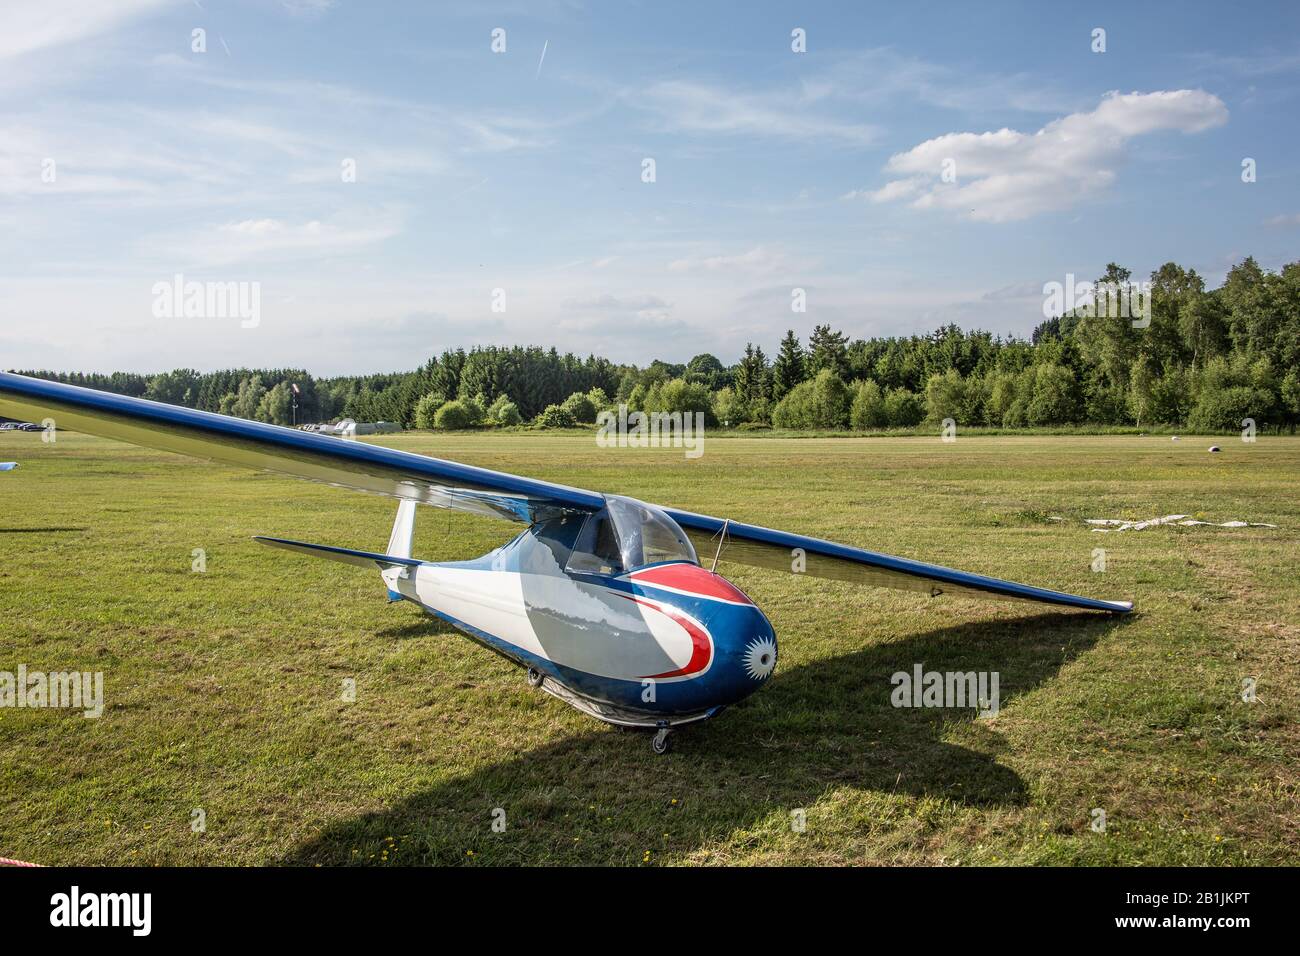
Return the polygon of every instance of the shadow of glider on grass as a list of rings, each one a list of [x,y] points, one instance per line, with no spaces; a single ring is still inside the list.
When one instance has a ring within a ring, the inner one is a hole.
[[[760,688],[776,667],[778,648],[772,624],[750,598],[715,571],[719,560],[863,584],[969,597],[1027,601],[1114,613],[1131,612],[1131,602],[1104,601],[987,577],[808,537],[343,439],[0,372],[0,415],[27,420],[53,419],[58,429],[74,430],[224,463],[260,469],[400,499],[388,547],[379,553],[265,537],[255,539],[276,548],[378,570],[392,601],[409,600],[527,670],[528,682],[592,716],[616,725],[654,729],[654,751],[666,752],[673,727],[711,717]],[[526,529],[500,548],[474,560],[434,563],[412,557],[411,544],[417,503],[520,522]]]

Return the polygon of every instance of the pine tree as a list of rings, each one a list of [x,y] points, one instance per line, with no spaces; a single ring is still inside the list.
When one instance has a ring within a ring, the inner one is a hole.
[[[771,397],[771,372],[767,358],[761,347],[755,347],[752,359],[753,365],[753,387],[755,399],[766,402]]]
[[[847,337],[844,333],[832,330],[829,325],[820,325],[815,327],[810,337],[809,348],[809,358],[807,364],[807,373],[810,378],[823,369],[829,369],[836,375],[842,378],[846,375],[848,366],[847,353]]]
[[[805,354],[793,330],[788,330],[780,345],[778,356],[772,367],[772,399],[777,402],[805,379]]]

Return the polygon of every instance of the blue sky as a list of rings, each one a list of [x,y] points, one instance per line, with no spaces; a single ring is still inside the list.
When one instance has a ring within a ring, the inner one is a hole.
[[[1112,258],[1142,276],[1169,259],[1200,270],[1212,284],[1247,253],[1274,269],[1300,254],[1300,7],[1294,4],[1031,4],[381,3],[250,0],[6,0],[0,37],[0,366],[94,370],[293,365],[328,374],[408,368],[449,345],[534,343],[640,363],[711,351],[732,362],[749,339],[772,351],[784,330],[828,322],[858,337],[924,332],[950,321],[1025,336],[1042,317],[1043,283],[1096,276]],[[260,283],[260,319],[156,317],[153,286],[179,273],[191,281]],[[807,313],[791,313],[791,289],[806,289]],[[791,51],[793,29],[806,30],[806,53]],[[1256,160],[1256,182],[1241,182],[1244,158]],[[493,29],[505,29],[506,52],[491,52]],[[1106,29],[1104,54],[1091,50],[1096,27]],[[206,30],[206,53],[191,49],[196,28]],[[644,159],[655,161],[655,182],[642,182]],[[505,311],[493,311],[493,289],[504,289]],[[345,161],[355,161],[356,182],[342,181]]]

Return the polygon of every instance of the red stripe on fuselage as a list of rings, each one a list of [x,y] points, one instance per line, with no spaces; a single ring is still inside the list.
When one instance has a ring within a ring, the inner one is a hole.
[[[692,639],[692,656],[684,667],[672,671],[651,675],[643,675],[640,679],[662,679],[691,676],[703,671],[711,662],[713,647],[710,636],[697,624],[671,607],[658,605],[629,595],[620,595],[627,599],[660,612],[671,619],[685,630]]]
[[[676,563],[652,567],[632,573],[628,578],[640,584],[661,586],[699,597],[715,599],[752,606],[753,602],[747,595],[724,578],[697,565],[686,563]]]

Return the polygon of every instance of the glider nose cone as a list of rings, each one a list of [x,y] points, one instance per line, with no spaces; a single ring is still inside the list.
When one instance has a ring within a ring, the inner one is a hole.
[[[775,668],[778,656],[777,643],[769,625],[766,634],[758,633],[747,642],[742,657],[742,663],[747,676],[752,680],[760,682],[766,680]]]
[[[727,671],[737,700],[760,687],[774,671],[778,656],[776,635],[766,616],[744,592],[720,575],[701,568],[693,568],[693,572],[709,582],[700,589],[708,589],[718,600],[710,617],[710,624],[717,640],[719,657]]]
[[[652,590],[658,598],[670,597],[681,609],[705,626],[711,650],[708,668],[702,672],[694,693],[699,694],[698,706],[704,707],[737,702],[760,688],[775,670],[778,656],[776,635],[766,616],[746,594],[722,576],[699,566],[683,562],[656,566],[635,572],[632,581]]]
[[[732,701],[743,699],[761,687],[774,672],[778,659],[778,642],[772,625],[755,603],[739,589],[719,575],[702,570],[713,580],[713,587],[727,595],[725,600],[717,602],[709,621],[717,646],[719,677]]]

